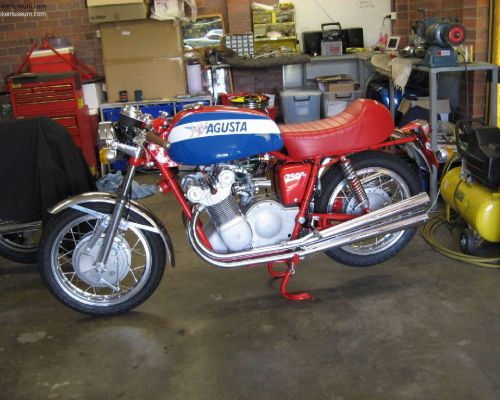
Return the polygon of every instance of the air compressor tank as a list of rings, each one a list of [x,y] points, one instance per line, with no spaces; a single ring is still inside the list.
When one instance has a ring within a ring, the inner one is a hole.
[[[473,228],[478,232],[481,237],[490,242],[500,242],[500,192],[494,190],[476,182],[468,182],[461,178],[461,168],[457,167],[449,171],[443,178],[441,184],[441,190],[442,196],[448,205],[452,208]]]

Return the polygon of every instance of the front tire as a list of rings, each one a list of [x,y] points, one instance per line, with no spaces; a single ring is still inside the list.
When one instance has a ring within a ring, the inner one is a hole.
[[[164,273],[166,258],[165,245],[158,234],[142,230],[132,225],[128,225],[126,230],[119,230],[113,241],[112,248],[104,269],[99,270],[93,266],[98,251],[102,242],[102,235],[93,247],[89,245],[96,227],[101,220],[97,217],[72,209],[67,209],[52,217],[44,229],[44,235],[40,244],[40,266],[42,279],[54,296],[64,304],[77,311],[93,315],[113,315],[125,312],[143,303],[156,289]],[[89,206],[95,210],[110,216],[113,210],[113,204],[99,204]],[[148,224],[141,217],[129,209],[127,221]]]
[[[34,231],[27,231],[10,234],[0,235],[0,255],[12,261],[20,263],[31,264],[37,263],[39,240],[41,233],[40,229]]]
[[[360,179],[370,201],[370,208],[372,212],[420,193],[419,184],[414,174],[407,164],[390,154],[381,152],[363,152],[350,157],[351,165]],[[358,267],[371,266],[390,259],[402,250],[409,243],[416,231],[415,227],[377,237],[326,251],[327,255],[336,261],[349,266]],[[316,212],[325,213],[331,213],[362,214],[354,195],[343,175],[338,164],[325,173],[322,179],[322,192],[316,204]]]

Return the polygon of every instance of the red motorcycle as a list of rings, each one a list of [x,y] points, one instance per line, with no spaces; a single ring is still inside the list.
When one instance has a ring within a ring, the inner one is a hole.
[[[173,193],[182,210],[189,243],[202,259],[217,267],[232,268],[263,264],[272,276],[281,278],[281,293],[288,300],[312,299],[308,293],[288,293],[287,285],[300,260],[311,253],[326,252],[333,260],[352,266],[368,266],[382,262],[394,256],[408,244],[415,232],[415,226],[426,221],[429,197],[422,191],[413,169],[389,150],[402,145],[424,170],[437,161],[427,146],[427,125],[417,122],[395,131],[390,112],[374,100],[356,100],[343,112],[334,117],[313,122],[278,126],[262,112],[237,108],[196,106],[180,113],[168,124],[164,116],[155,119],[128,105],[122,109],[118,124],[100,123],[99,134],[105,145],[100,153],[111,161],[121,152],[130,156],[128,173],[118,194],[88,193],[69,198],[50,209],[52,216],[44,231],[40,247],[42,277],[54,295],[67,306],[87,314],[106,315],[121,313],[138,306],[152,294],[160,281],[166,263],[174,264],[174,253],[168,233],[161,221],[142,205],[130,199],[131,182],[138,167],[156,165],[161,176],[158,188],[164,193]],[[274,269],[279,262],[285,266],[281,273]]]

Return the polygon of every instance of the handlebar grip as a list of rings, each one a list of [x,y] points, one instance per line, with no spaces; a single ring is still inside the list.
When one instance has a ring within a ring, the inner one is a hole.
[[[166,149],[168,149],[169,145],[169,143],[158,136],[152,131],[150,131],[146,133],[146,140],[149,142],[153,143]]]

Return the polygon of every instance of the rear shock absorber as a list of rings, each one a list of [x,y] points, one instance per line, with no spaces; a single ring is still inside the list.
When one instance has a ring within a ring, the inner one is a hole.
[[[365,191],[359,178],[353,168],[351,163],[349,159],[345,157],[341,157],[340,162],[341,169],[344,176],[352,190],[357,201],[358,201],[359,205],[365,212],[369,212],[370,205],[368,197]]]

